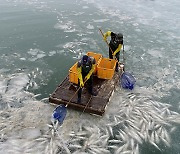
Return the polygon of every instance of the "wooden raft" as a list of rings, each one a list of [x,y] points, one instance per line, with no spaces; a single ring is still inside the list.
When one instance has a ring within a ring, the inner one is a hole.
[[[107,105],[113,92],[115,87],[118,83],[119,76],[116,72],[111,80],[100,79],[95,76],[94,75],[93,82],[93,89],[97,92],[97,96],[91,96],[88,92],[86,87],[88,86],[86,84],[84,88],[83,87],[81,98],[81,104],[77,103],[77,93],[76,92],[77,90],[78,89],[77,85],[73,84],[69,82],[69,76],[66,77],[58,86],[55,90],[50,96],[49,98],[49,102],[56,104],[68,104],[68,106],[66,107],[72,108],[76,110],[83,111],[89,113],[98,115],[102,116],[104,113]]]

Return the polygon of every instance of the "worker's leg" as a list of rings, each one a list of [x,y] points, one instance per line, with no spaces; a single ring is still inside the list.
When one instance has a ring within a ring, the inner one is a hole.
[[[93,75],[91,75],[91,76],[87,82],[88,86],[88,91],[91,95],[95,96],[98,95],[94,92],[93,87]]]
[[[113,59],[112,52],[110,48],[109,49],[109,59]]]
[[[117,73],[118,71],[118,67],[119,63],[118,65],[119,59],[119,53],[121,52],[119,52],[115,55],[118,62],[116,64],[116,68],[115,69]]]
[[[79,88],[78,92],[78,96],[77,103],[81,103],[81,100],[82,88],[80,88],[80,81],[78,79],[78,90]]]

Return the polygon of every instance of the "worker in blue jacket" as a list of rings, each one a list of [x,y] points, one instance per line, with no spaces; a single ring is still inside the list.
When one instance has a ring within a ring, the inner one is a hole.
[[[87,83],[88,87],[88,91],[91,95],[95,96],[96,95],[94,91],[93,90],[93,73],[95,69],[95,64],[96,62],[94,58],[86,55],[84,55],[80,61],[79,61],[77,65],[78,79],[78,84],[80,88],[78,92],[78,98],[77,102],[80,103],[81,103],[81,97],[82,89],[84,86],[85,82]]]
[[[117,61],[119,62],[120,51],[123,45],[123,35],[120,33],[117,34],[113,32],[109,31],[107,31],[104,35],[104,40],[107,41],[107,37],[111,36],[111,39],[109,45],[109,58],[111,59],[115,59],[116,56]],[[116,65],[116,72],[118,72],[118,63]]]

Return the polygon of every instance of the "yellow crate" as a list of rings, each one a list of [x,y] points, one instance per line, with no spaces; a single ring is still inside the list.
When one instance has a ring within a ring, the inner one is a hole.
[[[69,70],[69,81],[73,83],[78,84],[78,80],[77,67],[77,63],[79,62],[76,62]]]
[[[97,66],[97,77],[103,79],[112,79],[112,78],[114,74],[116,63],[117,61],[114,59],[104,58],[103,57]]]
[[[76,62],[69,70],[69,81],[73,83],[78,84],[78,80],[77,67],[77,63],[79,62]],[[96,62],[96,64],[95,69],[93,73],[96,74],[97,70],[97,65],[100,61],[102,57],[102,55],[97,53],[92,52],[88,51],[90,52],[87,52],[87,55],[95,58]]]
[[[95,58],[96,62],[95,69],[93,73],[96,74],[97,70],[97,64],[99,64],[99,62],[100,62],[102,58],[102,54],[94,53],[96,52],[89,52],[91,51],[87,52],[87,55]]]

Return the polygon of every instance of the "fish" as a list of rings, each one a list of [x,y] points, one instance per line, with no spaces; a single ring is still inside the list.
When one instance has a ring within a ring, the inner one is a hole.
[[[156,143],[151,141],[150,139],[149,142],[153,145],[160,151],[161,151],[161,150]]]
[[[70,143],[69,148],[81,149],[83,147],[80,145],[75,144],[71,144]]]
[[[96,153],[97,154],[104,154],[109,153],[109,150],[103,148],[97,147],[93,148],[89,148],[92,149],[90,150]]]
[[[129,131],[127,132],[129,135],[130,136],[136,140],[137,142],[138,140],[138,143],[142,144],[143,142],[139,135],[138,136],[137,132],[131,129],[126,131]]]
[[[160,138],[155,130],[154,133],[155,143],[159,143],[160,142]]]
[[[100,137],[101,143],[102,141],[102,146],[104,147],[108,144],[109,136],[108,135],[104,135]]]
[[[122,143],[122,140],[118,140],[115,139],[107,141],[110,143],[114,143],[117,144],[118,143]]]
[[[125,151],[127,151],[128,145],[129,144],[125,144],[121,146],[115,151],[115,154],[120,154]]]
[[[167,140],[168,143],[172,143],[171,142],[170,136],[166,129],[163,129],[164,133],[164,139]]]
[[[108,146],[108,148],[115,149],[117,149],[118,146],[113,145],[109,145],[111,146]]]
[[[118,130],[118,135],[116,135],[117,138],[121,140],[126,141],[127,139],[126,135],[121,129],[119,132]]]
[[[115,154],[120,154],[123,150],[125,146],[125,145],[121,146],[115,151]]]
[[[76,138],[80,140],[84,140],[88,138],[87,137],[81,136],[76,136]]]
[[[96,152],[91,149],[88,149],[88,153],[93,154],[98,154]],[[79,153],[78,152],[78,154],[79,154]]]
[[[130,141],[130,145],[131,149],[134,149],[135,147],[135,140],[132,138],[131,137],[129,143]]]
[[[177,128],[178,127],[172,127],[170,130],[171,133],[175,131]]]
[[[107,127],[109,134],[110,132],[110,136],[114,137],[113,131],[111,126],[109,126]]]
[[[139,129],[134,123],[136,122],[134,120],[130,119],[126,121],[128,122],[128,124],[135,129],[137,130],[135,131],[140,131],[140,127]]]
[[[155,135],[153,130],[150,136],[150,138],[151,142],[155,142]]]
[[[135,149],[133,149],[134,154],[139,154],[139,144],[136,144]]]
[[[166,146],[170,147],[170,143],[165,139],[161,137],[160,137],[163,142],[164,142]]]

